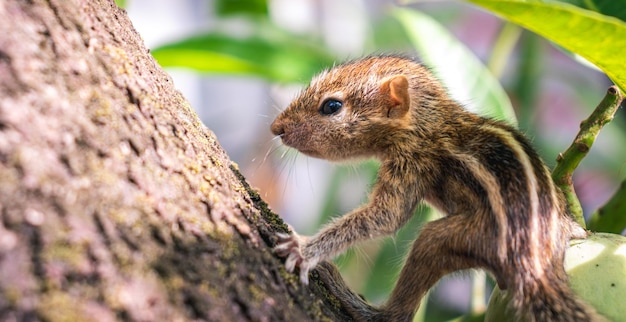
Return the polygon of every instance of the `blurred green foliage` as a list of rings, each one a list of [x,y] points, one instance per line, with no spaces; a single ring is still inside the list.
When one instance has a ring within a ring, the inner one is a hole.
[[[487,9],[558,44],[564,48],[586,59],[602,70],[626,93],[626,70],[622,52],[626,45],[626,24],[623,20],[597,12],[588,10],[563,2],[515,1],[504,1],[468,0]],[[624,1],[612,1],[613,4],[620,3],[622,8],[616,8],[612,5],[602,5],[603,9],[611,10],[616,9],[618,13],[624,11]],[[592,4],[592,1],[581,1],[587,4]]]
[[[219,16],[223,16],[245,14],[264,16],[268,16],[268,4],[266,0],[220,0],[215,2],[215,8],[216,12]]]
[[[513,125],[517,124],[515,113],[510,100],[497,79],[489,70],[464,44],[460,42],[438,22],[429,16],[416,10],[404,9],[394,9],[392,14],[401,24],[414,48],[418,53],[423,62],[430,66],[436,66],[433,70],[442,80],[452,96],[461,102],[471,102],[479,114],[507,121]]]
[[[154,49],[150,52],[163,67],[182,67],[205,73],[237,74],[263,78],[273,82],[284,83],[305,83],[316,73],[334,63],[335,56],[330,49],[325,47],[319,39],[313,36],[305,37],[291,33],[274,25],[268,17],[268,5],[266,0],[215,0],[215,11],[221,17],[245,17],[250,26],[250,30],[242,34],[228,33],[224,31],[211,31],[176,41]]]
[[[254,34],[242,37],[236,37],[218,33],[209,33],[195,36],[162,46],[153,50],[152,54],[162,66],[189,68],[200,72],[244,75],[260,77],[275,82],[287,83],[294,82],[302,83],[308,81],[312,76],[323,68],[333,63],[333,55],[318,42],[314,40],[304,41],[300,38],[266,24],[262,23]]]
[[[619,19],[626,22],[626,6],[624,1],[618,0],[561,0],[561,2],[568,3],[581,8],[601,13],[604,15],[611,16]]]
[[[626,89],[626,68],[622,52],[626,45],[626,3],[622,0],[510,1],[468,0],[500,16],[506,21],[495,42],[487,63],[483,63],[436,20],[414,9],[393,7],[380,19],[372,22],[371,42],[373,51],[389,50],[394,51],[412,49],[437,73],[455,97],[462,101],[469,101],[478,108],[477,113],[517,124],[516,112],[521,128],[533,134],[532,115],[538,99],[538,81],[542,66],[542,43],[539,37],[522,31],[517,25],[528,29],[552,41],[574,55],[580,55],[600,68],[622,89]],[[239,34],[229,33],[219,29],[196,35],[167,44],[152,50],[154,56],[164,67],[182,67],[205,73],[233,74],[262,78],[272,82],[305,84],[317,72],[333,64],[337,55],[315,35],[293,34],[276,26],[270,19],[267,1],[261,0],[215,0],[215,11],[221,18],[244,17],[251,27],[249,31]],[[337,259],[345,275],[358,272],[361,283],[359,289],[367,299],[382,301],[393,287],[400,267],[400,262],[420,227],[427,221],[437,216],[432,210],[420,207],[413,219],[392,239],[385,239],[375,253],[369,255],[372,261],[368,272],[358,265],[358,254],[351,251]],[[325,224],[334,216],[345,212],[338,199],[341,182],[353,171],[353,167],[339,165],[332,176],[319,224]],[[607,210],[594,226],[619,232],[626,228],[623,211],[610,211],[624,208],[625,200]],[[509,94],[516,98],[517,112],[497,79],[501,77],[502,70],[517,45],[519,54]],[[453,318],[457,313],[444,311],[434,302],[426,300],[428,304],[421,307],[415,321],[427,321]],[[372,183],[376,175],[377,164],[369,161],[356,169]],[[544,153],[553,156],[565,147],[554,146],[539,137],[534,143],[541,145]],[[616,167],[626,158],[626,152],[621,149],[603,163]],[[462,318],[466,320],[480,319],[480,312],[474,312]],[[578,98],[593,106],[596,102],[586,102],[587,98],[577,92]],[[626,135],[619,129],[611,129],[619,135]]]

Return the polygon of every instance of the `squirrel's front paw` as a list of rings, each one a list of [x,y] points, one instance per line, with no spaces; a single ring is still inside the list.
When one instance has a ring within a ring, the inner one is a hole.
[[[286,257],[285,265],[287,270],[292,273],[297,265],[300,269],[300,279],[305,285],[308,284],[308,274],[310,270],[316,266],[319,261],[319,256],[303,256],[304,248],[309,237],[300,236],[295,233],[289,234],[277,233],[278,241],[274,249],[277,254],[282,257]]]

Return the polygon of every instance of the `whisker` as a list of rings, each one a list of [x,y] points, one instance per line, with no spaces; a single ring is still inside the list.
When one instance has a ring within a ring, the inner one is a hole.
[[[258,171],[265,163],[268,159],[269,155],[278,149],[282,145],[274,143],[275,137],[272,138],[272,139],[265,144],[263,145],[268,146],[268,147],[265,154],[264,155],[261,162],[257,162],[258,160],[258,156],[253,157],[251,161],[252,164],[256,164],[256,171]]]
[[[295,178],[295,183],[297,187],[298,183],[298,176],[294,174],[296,170],[296,167],[297,155],[293,155],[293,157],[289,160],[290,165],[288,173],[288,177],[294,176],[292,177]]]
[[[311,179],[310,168],[309,162],[310,158],[306,158],[307,175],[309,184],[309,189],[310,187],[311,191],[314,191],[314,187]]]
[[[265,154],[261,163],[262,164],[264,164],[267,160],[270,154],[276,151],[276,150],[280,148],[280,145],[273,145],[275,146],[270,146],[266,153]]]
[[[281,111],[282,113],[282,108],[277,105],[274,105],[272,106],[274,110],[280,113]]]
[[[283,153],[281,154],[280,159],[283,159],[289,150],[290,149],[285,149]]]
[[[283,152],[283,157],[286,153],[288,156],[287,160],[283,160],[283,165],[280,172],[281,174],[284,173],[286,167],[288,169],[285,181],[284,182],[282,194],[285,195],[287,188],[289,184],[290,178],[292,178],[292,171],[294,171],[295,167],[295,162],[297,158],[298,154],[297,151],[291,155],[287,154],[287,153],[290,150],[286,150],[284,154]],[[296,180],[295,184],[297,185],[297,176],[296,178],[295,176]]]

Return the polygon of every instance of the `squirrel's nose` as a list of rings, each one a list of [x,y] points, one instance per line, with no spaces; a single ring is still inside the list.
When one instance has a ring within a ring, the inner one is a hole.
[[[282,123],[277,119],[272,123],[270,128],[272,133],[277,136],[280,136],[284,134],[284,127]]]

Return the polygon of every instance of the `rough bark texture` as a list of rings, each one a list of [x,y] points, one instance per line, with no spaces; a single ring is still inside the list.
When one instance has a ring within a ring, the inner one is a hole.
[[[4,0],[0,2],[0,321],[113,321],[118,320],[141,321],[260,321],[347,320],[315,278],[308,289],[300,286],[296,276],[286,273],[280,260],[272,254],[273,232],[287,229],[247,185],[212,134],[202,123],[151,56],[124,12],[110,0]]]

